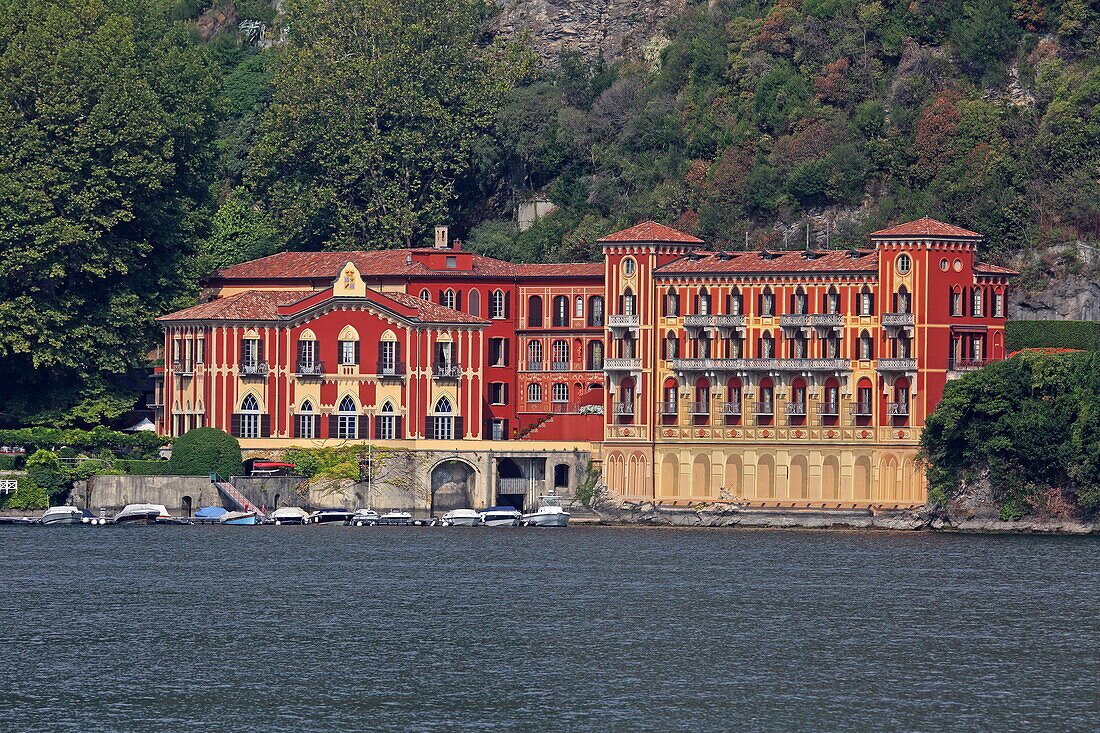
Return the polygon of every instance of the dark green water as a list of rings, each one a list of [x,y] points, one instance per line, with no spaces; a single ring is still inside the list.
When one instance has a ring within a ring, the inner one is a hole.
[[[422,730],[883,730],[1096,731],[1100,727],[1100,541],[1094,538],[728,530],[256,527],[80,527],[0,527],[0,612],[5,628],[0,661],[0,730],[235,731]]]

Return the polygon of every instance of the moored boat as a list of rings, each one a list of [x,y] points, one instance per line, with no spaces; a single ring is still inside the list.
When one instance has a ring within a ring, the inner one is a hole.
[[[176,519],[169,515],[165,506],[145,503],[127,504],[120,512],[113,517],[113,522],[117,524],[155,524],[162,520],[171,520]]]
[[[307,524],[345,524],[350,520],[354,513],[353,511],[331,508],[316,511],[309,515],[304,522]]]
[[[561,498],[555,494],[540,496],[540,503],[538,511],[522,515],[522,524],[533,526],[548,527],[564,527],[568,525],[570,515],[561,505]]]
[[[286,506],[275,510],[270,516],[271,520],[277,525],[302,525],[310,514],[299,507]]]
[[[443,515],[442,520],[446,526],[472,526],[478,523],[479,519],[479,515],[477,511],[470,509],[456,509],[450,511]]]
[[[256,510],[249,510],[245,511],[229,511],[222,515],[218,520],[220,524],[231,525],[254,525],[258,524],[258,516]]]
[[[510,506],[500,506],[482,510],[479,514],[479,524],[487,526],[518,526],[523,516],[521,512]]]
[[[39,520],[41,524],[50,525],[73,524],[80,524],[84,520],[85,516],[92,516],[91,513],[85,513],[85,511],[73,506],[54,506],[47,509]]]

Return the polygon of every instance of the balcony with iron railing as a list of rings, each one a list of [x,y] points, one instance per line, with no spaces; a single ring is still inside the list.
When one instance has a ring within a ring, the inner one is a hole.
[[[890,357],[886,358],[879,358],[876,365],[877,370],[883,372],[915,372],[917,369],[917,360],[914,358],[907,358]]]
[[[633,402],[620,402],[612,402],[612,412],[616,415],[633,415],[635,411],[634,404]]]
[[[433,364],[433,377],[436,379],[458,379],[461,375],[461,364],[450,362],[437,362]]]
[[[915,315],[912,313],[883,313],[881,316],[881,322],[884,327],[896,327],[913,326],[915,323]]]
[[[663,415],[674,415],[678,414],[678,403],[675,401],[662,401],[657,403],[658,412]]]
[[[688,413],[694,415],[709,415],[710,411],[710,403],[707,401],[692,401],[688,403]]]
[[[791,313],[780,315],[779,320],[780,326],[784,328],[802,328],[810,326],[810,314],[806,313]]]
[[[324,361],[297,361],[295,374],[300,377],[323,377],[325,373]]]
[[[948,371],[971,371],[979,369],[994,360],[982,357],[956,358],[948,358]]]
[[[790,416],[806,416],[806,406],[804,402],[788,402],[785,406],[785,413]]]
[[[376,375],[380,377],[404,377],[406,373],[406,363],[402,361],[390,360],[381,360],[376,363]]]
[[[639,358],[608,358],[604,360],[603,371],[640,371],[642,367],[642,360]]]
[[[270,371],[267,361],[243,361],[238,364],[238,374],[242,377],[267,377]]]
[[[742,414],[742,405],[740,401],[721,401],[718,407],[720,413],[725,415],[738,416]]]
[[[819,403],[818,412],[819,415],[827,417],[834,417],[839,415],[839,402],[832,402],[824,401]]]
[[[544,371],[544,363],[540,360],[528,360],[526,363],[526,367],[527,371],[532,372],[539,372]]]
[[[717,324],[718,316],[714,314],[692,314],[683,316],[685,328],[699,329],[700,328],[716,328]]]
[[[726,329],[741,328],[746,325],[747,320],[745,314],[725,314],[714,316],[716,325],[720,329]]]
[[[810,314],[809,319],[809,325],[816,328],[841,328],[844,324],[844,316],[839,313],[822,313],[820,314]]]
[[[886,406],[888,415],[893,417],[908,416],[909,414],[909,402],[889,402]]]
[[[571,363],[568,361],[551,361],[551,371],[556,372],[563,372],[571,370]]]
[[[637,329],[640,325],[640,316],[636,314],[614,314],[607,317],[607,324],[610,329],[625,329],[632,328]]]
[[[753,403],[753,414],[760,416],[768,416],[774,414],[774,406],[772,402],[764,402],[758,401]]]
[[[796,358],[792,359],[762,358],[719,359],[707,358],[688,358],[686,359],[672,359],[671,369],[678,371],[753,371],[825,372],[850,371],[850,364],[847,359]]]
[[[852,404],[852,415],[859,417],[864,417],[871,416],[873,407],[872,403],[868,402],[856,402]]]
[[[172,360],[172,370],[176,375],[183,376],[190,376],[194,374],[194,362],[190,360]]]

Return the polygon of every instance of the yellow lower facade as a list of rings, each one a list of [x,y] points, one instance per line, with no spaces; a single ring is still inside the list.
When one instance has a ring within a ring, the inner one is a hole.
[[[695,443],[644,444],[606,442],[601,449],[604,479],[610,491],[624,497],[662,502],[689,501],[726,501],[762,505],[850,507],[885,506],[913,506],[923,504],[927,498],[925,478],[916,461],[918,447],[914,444],[865,444],[755,442],[751,444]]]

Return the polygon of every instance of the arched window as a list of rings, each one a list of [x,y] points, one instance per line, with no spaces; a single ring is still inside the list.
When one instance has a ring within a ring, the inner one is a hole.
[[[388,331],[382,335],[378,345],[378,375],[391,376],[404,374],[404,367],[400,359],[400,345],[392,331]]]
[[[480,295],[478,290],[475,289],[470,291],[469,296],[469,311],[471,315],[480,316]]]
[[[911,312],[911,298],[908,290],[903,284],[894,295],[894,301],[895,312],[907,314]]]
[[[874,309],[873,294],[868,286],[864,286],[859,294],[859,306],[858,313],[862,316],[870,316],[874,314]]]
[[[527,401],[530,403],[538,403],[542,402],[542,388],[540,384],[536,383],[530,383],[527,388]]]
[[[759,358],[775,358],[775,342],[773,337],[770,332],[765,331],[760,338],[759,345]]]
[[[490,312],[490,317],[494,319],[502,319],[507,317],[506,299],[505,294],[502,290],[498,289],[493,291],[491,295]]]
[[[860,332],[859,340],[859,344],[858,348],[860,360],[870,360],[874,358],[874,340],[866,329]]]
[[[670,288],[665,292],[663,314],[666,317],[677,317],[680,312],[680,300],[678,292],[674,288]]]
[[[297,346],[297,358],[296,373],[301,374],[312,374],[317,371],[318,363],[318,347],[314,333],[311,330],[307,329],[299,335]]]
[[[701,288],[696,297],[695,310],[697,315],[709,315],[711,312],[711,300],[710,295],[707,289],[704,287]]]
[[[951,288],[951,316],[960,317],[963,315],[963,294],[960,286],[957,285]]]
[[[992,316],[996,318],[1004,318],[1004,296],[1003,292],[995,292],[992,297]]]
[[[774,294],[769,287],[765,287],[764,291],[760,294],[760,303],[759,312],[762,317],[773,317],[775,314],[775,298]]]
[[[543,326],[543,301],[541,296],[534,295],[528,299],[528,312],[527,316],[528,326],[534,328]]]
[[[239,434],[241,438],[257,438],[261,437],[261,418],[258,401],[254,395],[250,393],[244,397],[241,403],[239,416],[240,422]]]
[[[552,402],[559,403],[564,403],[568,402],[569,394],[569,389],[567,384],[563,383],[556,383],[552,385],[551,396]]]
[[[620,310],[622,315],[635,315],[635,296],[632,289],[628,287],[620,297]]]
[[[603,369],[603,359],[604,355],[603,344],[601,341],[594,340],[589,342],[587,349],[588,349],[587,369],[590,371],[598,371]]]
[[[455,417],[453,413],[453,407],[449,399],[445,396],[439,398],[435,406],[434,415],[429,418],[433,424],[434,430],[429,431],[434,439],[439,440],[450,440],[455,439]]]
[[[565,295],[554,296],[553,303],[552,325],[556,327],[563,327],[569,325],[568,299]]]
[[[680,350],[680,341],[674,332],[669,330],[665,338],[665,358],[669,360],[679,358]]]
[[[360,350],[358,333],[349,325],[344,328],[339,334],[338,347],[338,361],[341,366],[353,366],[360,363]]]
[[[297,437],[305,439],[315,439],[318,437],[317,432],[317,421],[318,415],[315,414],[313,403],[308,399],[303,402],[296,418],[297,426]]]
[[[570,363],[569,360],[569,346],[567,341],[563,340],[556,340],[552,342],[551,357],[552,362],[551,367],[552,371],[568,371]]]
[[[698,337],[692,340],[695,352],[694,355],[697,358],[711,358],[711,352],[712,342],[710,336],[705,333],[701,333]]]
[[[390,401],[386,401],[382,406],[376,419],[376,438],[384,440],[391,440],[396,439],[396,417],[394,407]]]
[[[356,404],[352,397],[349,395],[343,398],[338,407],[337,420],[337,432],[336,437],[340,439],[356,439],[358,436],[358,412]]]
[[[448,308],[454,309],[457,307],[456,292],[452,289],[449,288],[443,291],[443,296],[441,300],[441,305]]]
[[[835,286],[830,286],[824,297],[824,312],[828,314],[840,314],[840,296]]]
[[[580,296],[576,296],[575,300],[574,313],[574,317],[579,319],[584,317],[584,299]]]
[[[699,378],[694,385],[694,403],[691,407],[692,414],[698,416],[709,416],[710,412],[710,385],[708,380],[704,378]]]
[[[588,327],[604,327],[604,302],[602,296],[592,296],[589,298],[588,311]]]
[[[792,297],[792,306],[791,311],[795,314],[806,314],[808,311],[808,305],[806,293],[803,287],[799,286],[796,290]]]
[[[663,400],[659,410],[662,415],[669,416],[673,416],[678,415],[679,387],[678,383],[675,379],[669,378],[664,382],[664,389]]]
[[[529,340],[527,346],[527,367],[528,371],[543,371],[543,351],[542,342],[537,340]]]
[[[419,297],[424,300],[430,301],[430,292],[426,289],[422,289]]]
[[[982,317],[984,314],[984,289],[977,287],[973,287],[971,295],[971,308],[973,317]]]
[[[728,312],[732,315],[742,315],[744,311],[743,308],[743,297],[736,285],[730,292],[728,300]]]

